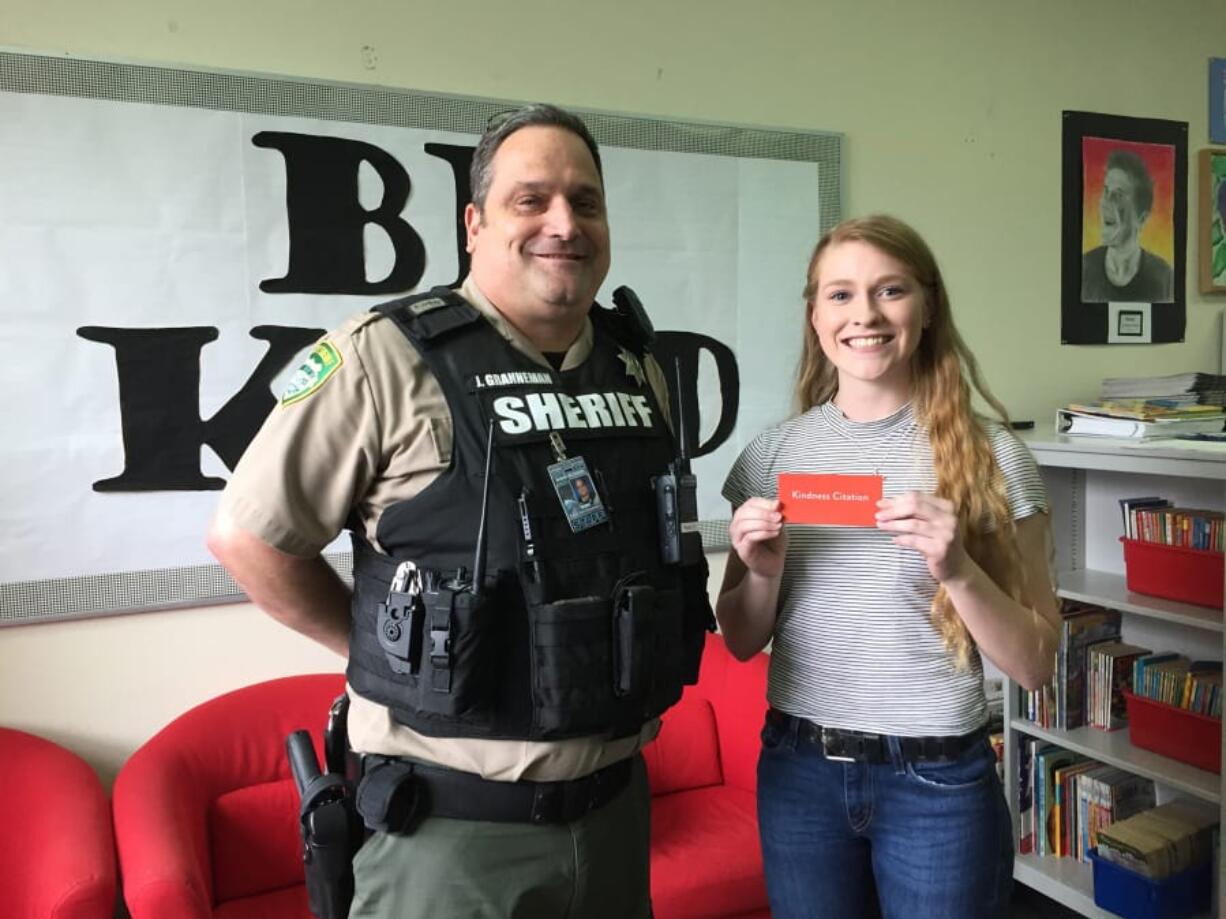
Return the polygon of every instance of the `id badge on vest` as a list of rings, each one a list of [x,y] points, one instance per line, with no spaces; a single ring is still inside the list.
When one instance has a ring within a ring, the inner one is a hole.
[[[560,460],[546,468],[564,513],[573,532],[578,533],[608,521],[608,514],[595,487],[594,480],[584,458],[580,456],[567,458],[559,436],[554,431],[549,438]]]

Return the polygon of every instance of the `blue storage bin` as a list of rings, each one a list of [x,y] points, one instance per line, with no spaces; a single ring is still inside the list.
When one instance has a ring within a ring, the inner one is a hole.
[[[1207,912],[1211,903],[1212,861],[1205,861],[1202,865],[1159,880],[1149,879],[1124,867],[1100,858],[1094,848],[1088,853],[1093,864],[1094,900],[1096,905],[1128,919],[1180,919]]]

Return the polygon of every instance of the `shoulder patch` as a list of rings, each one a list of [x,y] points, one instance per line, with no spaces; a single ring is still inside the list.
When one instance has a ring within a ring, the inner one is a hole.
[[[324,339],[318,343],[295,373],[281,396],[280,405],[285,406],[301,401],[316,392],[343,364],[343,358],[339,350],[328,340]]]

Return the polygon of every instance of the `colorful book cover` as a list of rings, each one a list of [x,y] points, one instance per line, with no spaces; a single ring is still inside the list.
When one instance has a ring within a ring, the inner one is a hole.
[[[1057,767],[1053,772],[1054,805],[1052,815],[1052,853],[1059,858],[1069,855],[1069,847],[1072,806],[1071,780],[1074,775],[1094,767],[1096,763],[1083,757],[1078,757],[1067,765]]]
[[[1018,804],[1019,826],[1019,841],[1018,846],[1020,854],[1028,854],[1034,851],[1034,830],[1033,826],[1035,754],[1041,742],[1033,738],[1024,738],[1019,747]]]
[[[1096,703],[1091,725],[1106,730],[1116,730],[1127,726],[1127,715],[1123,689],[1132,687],[1134,663],[1138,658],[1151,653],[1150,649],[1117,641],[1095,645],[1092,652],[1096,657],[1095,677],[1097,681]]]
[[[1118,640],[1120,633],[1120,615],[1118,611],[1094,608],[1085,608],[1068,614],[1063,620],[1060,652],[1063,668],[1062,678],[1064,703],[1059,713],[1058,727],[1066,730],[1086,725],[1086,683],[1087,653],[1091,646],[1103,641]]]
[[[1058,825],[1055,819],[1056,785],[1054,773],[1058,767],[1071,763],[1078,756],[1074,752],[1054,746],[1039,753],[1040,766],[1038,771],[1040,780],[1040,791],[1037,803],[1039,810],[1035,824],[1038,831],[1039,855],[1054,855],[1056,841],[1058,837]]]

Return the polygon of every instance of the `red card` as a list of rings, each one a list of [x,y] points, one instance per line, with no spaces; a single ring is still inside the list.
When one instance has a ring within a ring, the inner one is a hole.
[[[785,523],[870,527],[874,527],[878,501],[882,498],[883,477],[878,475],[807,474],[784,473],[778,476],[778,494]]]

